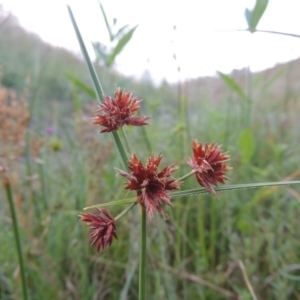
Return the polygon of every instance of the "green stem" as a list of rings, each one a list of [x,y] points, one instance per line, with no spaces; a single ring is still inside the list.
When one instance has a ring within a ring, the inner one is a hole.
[[[41,215],[39,207],[39,203],[37,201],[36,193],[33,188],[32,183],[32,177],[33,173],[32,166],[32,161],[30,153],[30,134],[28,130],[26,131],[25,140],[25,155],[26,173],[27,177],[26,184],[28,187],[30,191],[30,196],[29,196],[33,204],[35,214],[40,221]]]
[[[99,103],[104,102],[104,92],[101,84],[99,79],[92,62],[90,58],[86,48],[80,32],[73,14],[71,8],[67,5],[68,10],[74,30],[76,34],[78,41],[80,45],[81,51],[83,55],[91,77],[96,95],[97,99]],[[126,151],[125,150],[119,135],[117,131],[112,132],[112,133],[115,144],[119,152],[119,154],[122,160],[124,166],[128,171],[127,158]]]
[[[195,171],[194,170],[189,173],[176,180],[177,181],[183,181],[190,177],[191,176],[195,174]]]
[[[205,206],[204,199],[199,197],[199,206],[198,213],[199,211],[198,224],[199,240],[200,242],[201,256],[203,260],[204,269],[206,270],[208,269],[208,265],[207,248],[205,234]]]
[[[147,132],[145,128],[147,126],[141,126],[141,130],[144,141],[145,144],[149,153],[152,153],[152,150],[151,143],[148,136]]]
[[[248,32],[254,33],[256,32],[265,33],[280,35],[283,35],[293,37],[300,38],[300,35],[294,34],[283,32],[274,31],[266,30],[259,30],[255,29],[251,32],[250,29],[233,29],[228,30],[220,30],[212,31],[217,33],[224,32],[229,32],[240,31],[245,32],[250,31]]]
[[[300,38],[300,35],[294,34],[283,32],[274,31],[266,30],[259,30],[255,29],[253,32],[267,33],[271,34],[282,35],[293,37]]]
[[[131,155],[129,154],[131,154],[130,148],[126,134],[122,126],[119,131],[120,135],[122,138],[124,142],[125,148],[127,152],[127,154]]]
[[[212,267],[215,267],[216,250],[217,234],[217,227],[216,229],[217,223],[217,214],[216,199],[211,199],[210,204],[211,205],[210,212],[210,223],[211,225],[209,235],[210,233],[210,251],[209,249],[210,259]]]
[[[259,188],[275,186],[280,186],[289,185],[300,184],[300,181],[280,181],[278,182],[267,182],[259,183],[239,184],[232,185],[220,186],[215,188],[215,191],[219,191],[236,190],[240,189]],[[181,197],[181,198],[198,194],[206,193],[210,192],[205,188],[202,187],[200,188],[173,192],[169,194],[171,197],[173,199]]]
[[[123,165],[126,170],[130,170],[128,168],[128,163],[127,165],[128,158],[123,144],[119,135],[117,131],[112,132],[112,133],[114,140],[116,146],[119,152],[119,154],[121,158]]]
[[[21,246],[18,228],[17,218],[16,215],[11,188],[11,186],[8,178],[4,178],[4,186],[9,204],[12,218],[13,222],[13,227],[16,243],[19,262],[20,267],[22,284],[23,294],[23,299],[26,300],[28,299],[27,294],[27,287],[25,277],[24,261],[23,259]]]
[[[145,300],[146,298],[146,210],[144,206],[140,205],[141,220],[140,225],[140,258],[139,279],[139,300]]]
[[[46,188],[45,179],[44,166],[44,162],[42,161],[40,162],[38,162],[39,175],[41,180],[42,196],[41,203],[42,201],[44,211],[45,213],[48,209],[47,197]]]
[[[135,203],[132,203],[124,210],[118,215],[114,218],[115,220],[116,221],[122,217],[130,211],[137,203],[138,202],[133,202]]]

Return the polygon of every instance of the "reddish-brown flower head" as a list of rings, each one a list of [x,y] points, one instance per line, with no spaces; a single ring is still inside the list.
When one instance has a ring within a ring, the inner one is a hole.
[[[223,183],[228,179],[224,174],[229,171],[230,167],[226,163],[229,159],[229,154],[220,152],[220,145],[212,143],[203,145],[195,140],[193,142],[193,152],[194,156],[187,162],[189,166],[194,169],[197,181],[202,186],[206,188],[213,194],[217,197],[217,194],[212,185],[218,185],[218,183]]]
[[[129,162],[129,168],[132,172],[130,174],[121,170],[116,169],[121,175],[127,178],[130,182],[126,184],[125,189],[133,190],[137,191],[138,196],[137,201],[143,205],[144,205],[149,216],[151,218],[156,210],[164,215],[163,204],[167,204],[172,206],[170,197],[167,193],[168,190],[178,189],[182,183],[178,181],[168,178],[179,168],[173,164],[169,165],[159,172],[157,170],[162,158],[161,154],[156,157],[152,154],[148,159],[145,167],[141,162],[134,153]]]
[[[111,245],[113,238],[117,238],[116,232],[115,221],[113,217],[104,209],[98,209],[103,216],[99,215],[89,214],[80,214],[81,221],[86,222],[90,227],[93,230],[90,235],[91,239],[91,243],[92,245],[96,244],[97,249],[98,253],[102,247],[104,251],[109,245]]]
[[[130,92],[126,92],[118,88],[115,94],[115,100],[108,96],[104,96],[104,102],[99,105],[99,110],[100,114],[95,117],[93,124],[98,124],[106,128],[101,130],[101,132],[109,132],[117,130],[124,125],[132,125],[137,126],[147,125],[149,124],[145,121],[150,118],[145,116],[132,117],[139,109],[141,100],[137,100],[137,98],[133,98],[133,94]]]

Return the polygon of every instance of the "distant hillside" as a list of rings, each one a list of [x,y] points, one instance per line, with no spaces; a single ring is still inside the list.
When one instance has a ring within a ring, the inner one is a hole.
[[[300,58],[287,63],[279,64],[272,68],[260,72],[254,73],[250,76],[247,75],[248,73],[247,69],[239,70],[235,70],[229,75],[242,87],[244,91],[247,91],[248,85],[252,83],[252,89],[255,90],[256,97],[260,94],[269,99],[273,97],[286,99],[293,95],[300,95]],[[197,79],[188,81],[189,98],[195,99],[200,95],[205,98],[207,98],[214,102],[220,101],[230,90],[220,78],[216,76],[217,77],[201,77]],[[231,93],[234,98],[234,93]]]
[[[73,53],[65,49],[53,46],[41,40],[39,36],[27,31],[19,25],[17,19],[13,16],[7,17],[4,12],[0,10],[0,38],[1,42],[0,59],[0,64],[2,75],[0,78],[2,85],[13,88],[19,92],[23,91],[25,87],[34,93],[34,97],[45,99],[53,99],[60,100],[72,98],[73,87],[67,76],[72,75],[88,86],[92,86],[88,71],[84,61]],[[132,90],[139,94],[147,94],[151,99],[151,95],[156,99],[156,89],[150,80],[138,82],[126,77],[114,70],[102,68],[98,68],[98,73],[105,91],[113,92],[116,86],[120,86],[125,88],[130,84]]]
[[[38,36],[20,27],[16,18],[11,16],[7,19],[5,13],[0,11],[0,37],[1,41],[0,64],[2,71],[2,85],[13,88],[20,92],[29,87],[33,97],[37,97],[41,99],[53,99],[60,100],[72,98],[73,88],[71,82],[67,79],[67,74],[71,74],[87,85],[92,86],[87,69],[82,59],[65,49],[55,47],[42,41]],[[247,76],[247,70],[235,70],[231,74],[238,84],[247,92],[249,82],[255,91],[254,99],[281,97],[286,99],[292,95],[299,95],[300,89],[300,58],[289,63],[277,65],[273,68],[258,73],[254,73],[252,77]],[[168,102],[178,99],[178,89],[175,83],[171,85],[164,81],[159,87],[155,87],[149,79],[137,81],[126,77],[114,70],[109,70],[102,67],[98,71],[104,90],[111,94],[116,85],[133,90],[136,94],[150,102]],[[217,103],[225,97],[238,97],[225,84],[221,79],[217,77],[202,77],[185,82],[182,86],[182,93],[188,97],[189,101],[194,102],[204,99]]]

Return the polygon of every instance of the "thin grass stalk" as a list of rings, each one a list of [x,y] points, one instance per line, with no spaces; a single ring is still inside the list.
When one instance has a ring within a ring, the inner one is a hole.
[[[13,198],[10,181],[6,176],[4,179],[4,187],[9,205],[13,222],[13,227],[16,244],[19,263],[20,268],[22,285],[23,299],[26,300],[28,299],[27,288],[27,286],[25,277],[25,273],[24,262],[23,258],[21,245],[19,232],[18,227],[17,217],[14,204]]]
[[[174,236],[175,242],[175,260],[174,264],[176,267],[180,266],[181,260],[181,252],[182,238],[180,233],[179,230],[175,230],[175,238]],[[178,205],[176,210],[175,211],[175,220],[181,220],[181,214],[183,210],[183,208],[180,208],[185,206],[186,200],[184,197],[181,201],[180,206]]]
[[[300,38],[300,35],[294,34],[283,32],[274,31],[268,30],[261,30],[255,29],[251,32],[254,33],[256,32],[261,33],[266,33],[278,35],[282,35],[296,38]],[[227,30],[216,30],[211,32],[213,32],[217,33],[226,32],[249,32],[249,29],[231,29]]]
[[[25,142],[25,160],[26,170],[27,180],[25,181],[30,191],[29,204],[31,199],[33,204],[35,216],[40,220],[41,216],[39,206],[39,204],[36,199],[36,193],[33,188],[32,185],[32,176],[33,172],[32,167],[32,160],[30,152],[30,134],[28,130],[26,131]]]
[[[282,186],[289,185],[300,184],[300,181],[283,181],[281,182],[273,182],[257,183],[243,184],[229,185],[221,187],[217,187],[216,186],[215,191],[224,191],[244,189],[255,188],[259,188],[277,186]],[[208,191],[204,188],[198,188],[196,189],[192,189],[183,191],[175,192],[169,194],[173,200],[176,198],[183,198],[189,196],[206,193],[208,193]],[[109,206],[125,204],[134,202],[136,201],[136,197],[132,197],[134,198],[129,198],[120,200],[112,201],[100,204],[98,204],[86,207],[83,209],[86,210],[91,209],[99,207],[105,207]]]
[[[152,148],[151,143],[149,137],[145,128],[145,126],[141,126],[141,130],[143,139],[147,149],[149,153],[152,153]]]
[[[40,219],[41,214],[40,213],[38,204],[36,200],[36,194],[32,187],[32,183],[31,178],[33,173],[32,166],[32,161],[30,153],[30,133],[27,129],[25,137],[25,161],[27,178],[26,183],[30,189],[30,193],[31,197],[34,207],[35,211],[35,215]],[[41,68],[40,64],[39,59],[35,59],[35,69],[36,77],[35,84],[32,86],[30,82],[28,82],[28,86],[26,88],[31,89],[29,90],[30,96],[30,100],[28,104],[29,115],[33,116],[36,101],[38,94],[38,90],[40,86],[40,83],[46,70],[45,65]],[[38,52],[36,56],[40,58],[40,48],[37,49]],[[32,118],[30,117],[28,127],[29,128],[32,122]],[[47,58],[48,56],[50,54],[47,54]]]
[[[152,152],[152,148],[150,140],[148,134],[146,130],[146,126],[140,126],[141,135],[143,139],[145,146],[146,144],[146,148],[148,151],[150,155]],[[139,112],[137,112],[137,115],[139,116],[142,114]]]
[[[216,225],[217,219],[217,212],[216,199],[211,199],[210,203],[211,205],[210,224],[210,256],[211,266],[213,267],[215,266],[216,250],[216,246],[217,232],[216,227],[217,229],[217,223]]]
[[[205,210],[204,199],[201,197],[199,197],[199,207],[198,211],[199,215],[198,220],[198,227],[200,246],[201,256],[203,260],[205,270],[209,269],[208,268],[207,248],[206,244],[205,233]]]
[[[141,221],[140,244],[140,258],[139,291],[139,299],[141,300],[145,299],[146,295],[146,211],[144,207],[141,207]],[[72,23],[75,31],[83,54],[91,76],[94,86],[95,91],[99,102],[104,102],[104,93],[102,87],[90,58],[87,51],[76,22],[71,9],[69,6],[67,6]],[[112,132],[115,144],[118,150],[124,166],[127,171],[128,169],[127,161],[128,159],[125,148],[118,132]],[[129,145],[126,138],[125,134],[123,134],[123,138],[128,152],[130,152]]]
[[[225,135],[223,145],[226,150],[228,147],[229,140],[231,132],[231,120],[233,119],[232,114],[233,106],[231,102],[231,97],[227,97],[226,114],[225,122],[224,126],[225,130]]]
[[[246,126],[250,128],[252,121],[253,102],[253,75],[249,65],[248,67],[247,70],[247,102],[245,103],[246,107],[246,113],[245,117],[247,121]]]
[[[275,186],[282,186],[289,185],[300,184],[300,181],[281,181],[277,182],[267,182],[259,183],[239,184],[215,187],[215,191],[225,191],[242,189],[259,188]],[[173,192],[169,194],[173,200],[176,198],[182,198],[188,196],[199,194],[208,193],[207,189],[201,187],[201,188],[192,189],[188,190]]]
[[[188,232],[189,215],[191,214],[190,208],[189,210],[190,204],[189,206],[187,201],[184,211],[183,209],[183,214],[181,220],[180,219],[182,230],[183,228],[184,232]],[[181,257],[185,258],[188,257],[188,248],[189,244],[188,241],[184,241],[182,245],[182,253]],[[182,285],[183,291],[183,297],[184,299],[188,299],[188,285],[186,281],[183,281]],[[190,248],[193,249],[195,248]],[[188,202],[188,199],[187,200]]]
[[[123,140],[125,147],[126,150],[128,155],[132,154],[131,153],[130,147],[128,141],[127,136],[123,127],[121,127],[119,131],[120,132],[120,136]]]
[[[146,210],[144,206],[140,205],[140,214],[141,218],[140,225],[140,257],[139,278],[139,300],[145,300],[146,298],[146,248],[147,250],[146,243]]]
[[[184,107],[185,121],[185,125],[187,137],[187,143],[188,143],[192,140],[191,133],[190,121],[189,110],[189,104],[187,95],[185,95],[183,99],[184,103]]]
[[[248,289],[251,295],[253,300],[258,300],[258,299],[255,294],[254,290],[252,286],[248,276],[244,265],[242,261],[240,260],[239,259],[238,263],[242,272],[242,274]]]
[[[115,221],[116,221],[121,218],[129,212],[137,203],[135,202],[133,203],[132,203],[124,210],[117,216],[115,217]]]
[[[185,157],[185,146],[187,143],[185,140],[185,128],[184,130],[185,122],[184,99],[182,95],[182,85],[179,77],[177,85],[178,108],[178,144],[179,148],[178,155],[178,160],[179,160],[183,157]],[[180,266],[182,254],[181,251],[185,252],[185,248],[182,244],[181,237],[178,231],[176,231],[175,238],[175,264],[176,266]],[[175,217],[177,221],[181,219],[182,210],[181,209],[177,209],[175,213]],[[182,176],[182,174],[183,170],[181,169],[179,170],[181,177],[182,178],[186,178],[189,176],[185,175]],[[185,292],[185,284],[183,287],[183,295]],[[185,203],[186,199],[182,199]],[[184,206],[183,202],[181,205]]]
[[[71,21],[77,37],[78,41],[80,45],[81,51],[83,55],[89,71],[94,87],[95,92],[99,103],[103,102],[104,100],[104,92],[103,90],[99,79],[93,65],[86,48],[80,32],[78,27],[71,9],[69,6],[67,6]],[[117,131],[112,132],[112,133],[115,144],[117,148],[123,164],[124,168],[128,170],[127,162],[128,158],[123,144]]]
[[[44,211],[46,211],[48,210],[47,195],[46,191],[45,176],[44,167],[43,162],[39,162],[41,163],[38,163],[39,176],[41,181],[42,197],[41,201],[43,206]]]
[[[168,272],[164,270],[162,270],[162,271],[158,269],[155,273],[156,273],[158,280],[157,279],[158,283],[157,287],[159,291],[160,290],[162,285],[164,286],[164,292],[163,297],[165,297],[168,299],[176,299],[176,285],[174,282],[173,276]],[[167,229],[165,228],[166,226],[165,222],[160,218],[157,220],[158,224],[158,228],[163,228],[160,230],[158,230],[158,237],[159,241],[158,243],[160,251],[160,260],[164,265],[168,265],[169,263],[169,259],[168,250],[168,245],[167,236],[165,232]]]
[[[180,160],[180,158],[185,157],[185,145],[187,144],[185,140],[185,113],[184,108],[185,110],[184,103],[184,99],[182,96],[181,88],[181,84],[179,82],[180,88],[178,92],[179,93],[179,116],[178,118],[179,122],[178,143],[180,151],[179,150],[179,155],[178,159]]]

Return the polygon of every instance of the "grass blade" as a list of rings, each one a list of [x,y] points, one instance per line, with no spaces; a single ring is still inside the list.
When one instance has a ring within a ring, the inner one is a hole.
[[[223,81],[227,84],[226,85],[239,95],[242,99],[246,101],[247,100],[247,96],[246,95],[243,91],[243,90],[233,78],[221,72],[218,72],[218,73]]]
[[[95,70],[88,53],[86,49],[85,45],[78,27],[71,9],[68,5],[67,7],[77,38],[80,45],[81,49],[83,55],[89,70],[92,80],[96,94],[97,98],[99,102],[103,102],[104,100],[104,93],[102,87]],[[125,149],[118,133],[119,132],[112,132],[115,144],[119,152],[119,154],[122,160],[124,166],[128,171],[127,160],[127,155]]]
[[[106,66],[109,67],[112,65],[116,57],[122,50],[125,46],[130,40],[131,39],[134,32],[137,27],[137,25],[133,28],[121,38],[116,46],[113,50],[111,54],[108,57],[106,62]]]
[[[266,187],[273,186],[282,186],[287,185],[300,184],[300,181],[283,181],[279,182],[273,182],[255,183],[243,184],[229,185],[213,188],[217,191],[225,191],[241,189],[256,188]],[[181,191],[170,193],[170,195],[172,199],[190,196],[204,193],[208,193],[208,190],[204,188],[196,188],[198,189],[193,189],[182,191]]]

